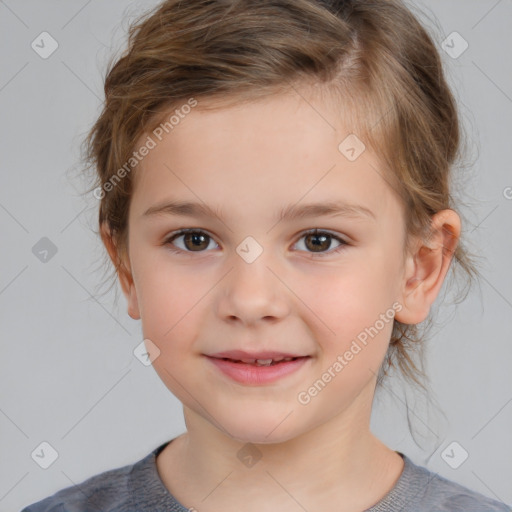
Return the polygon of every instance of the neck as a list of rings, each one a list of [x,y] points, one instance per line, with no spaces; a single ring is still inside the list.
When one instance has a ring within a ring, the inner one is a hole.
[[[270,503],[273,510],[299,510],[297,503],[301,503],[306,510],[319,509],[352,512],[364,510],[378,502],[395,484],[403,469],[403,461],[399,455],[387,447],[369,431],[371,406],[364,415],[359,409],[358,416],[351,415],[348,411],[300,435],[281,442],[265,443],[250,443],[233,439],[190,409],[185,408],[187,432],[170,443],[157,460],[157,466],[162,479],[169,490],[183,505],[206,512],[210,510],[266,510]]]

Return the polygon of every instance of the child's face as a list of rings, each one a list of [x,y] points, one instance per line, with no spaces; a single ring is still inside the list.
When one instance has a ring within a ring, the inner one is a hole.
[[[186,407],[241,441],[274,442],[289,440],[327,422],[348,418],[356,431],[369,421],[376,376],[386,352],[403,280],[404,216],[399,199],[382,176],[383,168],[367,148],[353,163],[337,147],[352,131],[326,103],[308,96],[306,101],[295,95],[275,97],[240,107],[201,113],[201,102],[161,141],[152,135],[157,144],[136,168],[137,178],[129,216],[129,257],[134,284],[128,295],[130,315],[142,318],[143,335],[159,347],[160,356],[152,363],[162,380]],[[237,382],[220,371],[206,355],[237,349],[250,352],[275,351],[311,357],[293,372],[274,381],[258,385]],[[322,205],[333,201],[362,206],[372,213],[307,216],[278,221],[280,212],[290,206],[298,208],[311,203]],[[209,216],[143,215],[149,208],[170,201],[203,203],[219,213],[223,222]],[[165,245],[170,235],[185,227],[201,231],[196,238],[183,235]],[[344,246],[334,238],[322,238],[326,231],[348,243]],[[304,232],[317,228],[322,234],[304,236]],[[318,392],[309,390],[317,383]]]

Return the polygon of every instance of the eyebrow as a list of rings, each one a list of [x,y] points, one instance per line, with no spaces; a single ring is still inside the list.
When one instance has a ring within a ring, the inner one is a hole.
[[[278,221],[300,219],[309,217],[324,216],[342,216],[358,218],[363,217],[376,221],[376,216],[372,211],[363,205],[351,204],[341,201],[326,201],[326,202],[301,205],[290,205],[283,209],[279,212]],[[171,200],[149,207],[142,215],[142,217],[150,217],[162,215],[167,215],[188,216],[200,218],[214,218],[222,222],[222,216],[218,207],[214,209],[203,203]]]

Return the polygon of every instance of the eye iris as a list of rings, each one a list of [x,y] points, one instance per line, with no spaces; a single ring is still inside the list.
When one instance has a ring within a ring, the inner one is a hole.
[[[328,249],[330,245],[330,239],[329,235],[313,233],[306,236],[306,244],[308,248],[313,250],[313,252],[322,252],[322,249]],[[322,240],[319,242],[313,242],[311,248],[308,243],[307,241],[311,238],[316,239]],[[327,240],[328,242],[325,247],[322,247],[321,244],[326,242]]]
[[[191,250],[196,250],[196,249],[200,250],[208,247],[208,243],[207,239],[209,237],[198,233],[188,233],[184,235],[184,242],[188,249],[189,248],[195,248]],[[204,244],[205,239],[207,244],[203,245],[198,245],[195,243],[199,241],[199,244],[201,244],[201,240]],[[187,243],[192,241],[192,245],[189,247]]]

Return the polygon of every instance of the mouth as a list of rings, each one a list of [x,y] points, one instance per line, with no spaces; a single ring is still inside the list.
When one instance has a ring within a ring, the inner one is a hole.
[[[285,357],[281,358],[262,358],[234,359],[225,357],[221,357],[209,356],[211,357],[234,363],[250,365],[255,366],[274,366],[279,364],[306,358],[311,357],[309,356]]]
[[[210,357],[221,359],[227,359],[231,361],[240,362],[248,364],[252,364],[258,362],[263,365],[267,365],[271,362],[279,362],[285,360],[290,360],[302,357],[310,357],[300,353],[291,352],[267,351],[250,352],[242,350],[230,350],[228,351],[224,351],[211,354],[204,354]]]
[[[206,358],[213,363],[213,366],[228,378],[244,385],[257,386],[274,383],[281,379],[297,372],[302,368],[307,368],[312,357],[308,355],[304,356],[289,354],[282,354],[274,353],[270,358],[268,353],[264,353],[265,357],[262,357],[262,353],[258,353],[258,357],[245,357],[245,354],[219,353],[221,354],[206,355]]]

